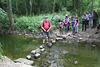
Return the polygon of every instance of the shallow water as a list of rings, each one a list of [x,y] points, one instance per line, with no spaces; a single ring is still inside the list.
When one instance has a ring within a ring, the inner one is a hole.
[[[42,44],[41,40],[43,39],[31,38],[26,37],[22,36],[10,35],[3,35],[5,34],[2,35],[1,33],[0,38],[0,42],[2,45],[3,51],[3,55],[4,55],[12,59],[13,60],[14,60],[21,57],[23,58],[27,58],[26,57],[30,52],[32,50],[37,48],[37,45],[41,45]],[[34,40],[34,42],[31,41]]]
[[[45,57],[48,56],[50,54],[54,57],[50,57],[52,58],[52,60],[56,61],[57,65],[59,65],[56,67],[59,67],[61,64],[62,66],[63,67],[100,67],[100,43],[96,42],[81,42],[77,43],[75,40],[74,43],[67,43],[67,41],[66,40],[62,41],[66,43],[58,42],[52,46],[53,47],[49,49],[45,49],[49,52],[45,55],[43,55],[38,59],[40,60],[36,59],[38,60],[34,60],[36,64],[34,64],[40,66],[38,67],[43,67],[43,63],[45,63],[45,60],[49,60]],[[35,49],[40,45],[42,44],[42,39],[32,38],[25,37],[23,36],[7,35],[0,35],[0,42],[3,46],[2,45],[3,51],[3,55],[4,55],[12,59],[13,60],[20,58],[24,58],[29,54],[31,50]],[[61,51],[69,51],[69,54],[67,55],[60,54]],[[78,61],[78,64],[76,65],[73,63],[76,61]],[[31,41],[33,40],[34,42]],[[94,45],[95,47],[92,46]]]

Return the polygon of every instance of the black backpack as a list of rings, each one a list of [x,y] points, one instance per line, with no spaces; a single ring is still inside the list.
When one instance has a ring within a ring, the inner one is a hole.
[[[49,26],[50,28],[50,22],[48,20]],[[46,21],[43,21],[43,28],[44,26],[44,22]]]

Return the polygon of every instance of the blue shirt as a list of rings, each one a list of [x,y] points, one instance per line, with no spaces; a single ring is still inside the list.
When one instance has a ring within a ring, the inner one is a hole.
[[[89,20],[93,20],[93,13],[91,14],[90,12],[89,16]]]
[[[66,22],[70,23],[69,18],[65,18],[64,21],[68,21]]]
[[[86,21],[88,17],[83,15],[82,18],[86,18]],[[85,21],[85,19],[81,20],[84,21]]]

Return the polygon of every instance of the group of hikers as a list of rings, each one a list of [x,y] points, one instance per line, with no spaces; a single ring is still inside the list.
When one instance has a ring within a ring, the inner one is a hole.
[[[60,35],[64,34],[63,33],[63,29],[65,26],[66,31],[66,35],[69,31],[70,29],[70,25],[72,28],[72,35],[74,35],[78,33],[78,29],[79,23],[80,22],[78,18],[78,17],[77,15],[74,19],[73,15],[70,19],[69,17],[70,16],[66,14],[65,17],[64,22],[59,16],[58,20],[58,24]],[[98,15],[97,11],[94,9],[93,12],[91,10],[90,13],[88,12],[85,13],[84,11],[84,15],[82,17],[82,33],[84,31],[85,32],[87,28],[96,28],[97,26],[97,30],[96,34],[98,34],[98,32],[100,29],[100,19],[99,21],[99,25],[97,25]],[[49,44],[50,42],[50,36],[51,22],[48,21],[48,17],[46,15],[45,19],[46,20],[42,22],[41,27],[43,30],[43,47],[45,43],[46,36],[47,34]]]

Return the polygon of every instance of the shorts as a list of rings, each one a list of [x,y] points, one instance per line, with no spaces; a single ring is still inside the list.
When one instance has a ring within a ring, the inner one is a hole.
[[[43,30],[43,39],[46,39],[46,34],[49,39],[50,37],[50,32],[44,32]]]

